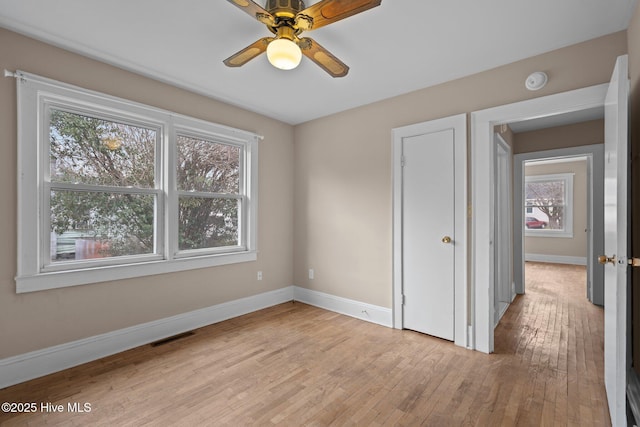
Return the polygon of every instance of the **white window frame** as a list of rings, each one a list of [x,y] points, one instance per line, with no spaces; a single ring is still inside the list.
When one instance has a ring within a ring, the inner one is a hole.
[[[529,229],[524,227],[524,223],[526,216],[532,216],[526,213],[526,199],[523,208],[524,215],[522,222],[525,231],[525,236],[530,237],[550,237],[573,238],[573,185],[574,173],[564,173],[560,174],[534,175],[525,176],[525,189],[527,183],[535,182],[564,181],[564,230],[556,230],[547,228],[541,229]]]
[[[166,273],[257,260],[258,142],[261,137],[252,133],[197,119],[62,83],[24,72],[17,72],[18,126],[18,246],[16,288],[17,293],[28,292]],[[157,131],[155,188],[138,192],[156,195],[155,254],[116,257],[97,260],[50,262],[50,211],[48,204],[51,185],[49,181],[49,113],[51,108],[152,128]],[[178,251],[178,195],[176,183],[176,138],[177,134],[196,136],[209,141],[241,147],[240,197],[244,208],[240,210],[238,222],[240,237],[238,246]]]

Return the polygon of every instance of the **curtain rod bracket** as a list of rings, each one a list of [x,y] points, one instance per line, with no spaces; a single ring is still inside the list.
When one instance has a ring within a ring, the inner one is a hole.
[[[13,72],[6,69],[4,71],[4,77],[12,77],[18,79],[20,79],[22,83],[23,82],[25,81],[25,77],[20,73]]]

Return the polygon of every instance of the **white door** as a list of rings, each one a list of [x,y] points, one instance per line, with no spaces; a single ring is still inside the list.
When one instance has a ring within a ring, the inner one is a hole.
[[[494,199],[496,204],[495,217],[495,256],[494,260],[495,264],[494,309],[494,319],[496,326],[511,302],[513,293],[513,283],[511,270],[512,258],[511,232],[512,228],[511,201],[512,197],[511,188],[511,152],[507,143],[496,132],[495,137],[495,169],[496,173],[495,180]]]
[[[454,340],[454,247],[456,240],[454,215],[455,211],[454,158],[454,130],[448,129],[440,131],[407,137],[402,139],[403,173],[402,215],[403,237],[403,291],[405,301],[403,315],[403,323],[404,327],[448,340]]]
[[[604,247],[608,262],[605,266],[604,288],[605,320],[604,330],[605,336],[604,356],[605,368],[605,386],[613,426],[626,426],[626,413],[625,409],[627,360],[626,356],[627,288],[627,172],[628,150],[627,146],[628,130],[627,126],[628,116],[628,74],[627,55],[618,58],[605,101],[605,139],[604,234]]]

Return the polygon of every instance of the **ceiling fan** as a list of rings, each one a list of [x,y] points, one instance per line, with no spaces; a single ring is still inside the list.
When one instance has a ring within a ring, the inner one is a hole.
[[[310,59],[333,77],[343,77],[348,73],[349,67],[311,38],[306,37],[298,38],[302,32],[317,29],[380,5],[382,0],[323,0],[309,7],[305,7],[303,0],[267,0],[265,9],[251,0],[227,0],[267,26],[274,36],[262,38],[231,56],[222,62],[229,67],[239,67],[266,51],[269,62],[276,67],[282,69],[293,69],[298,65],[303,54]]]

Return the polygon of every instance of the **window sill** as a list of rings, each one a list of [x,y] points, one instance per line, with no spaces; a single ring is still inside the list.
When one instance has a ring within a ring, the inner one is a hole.
[[[205,256],[145,262],[88,268],[83,269],[41,273],[33,275],[16,277],[16,293],[23,293],[110,281],[197,269],[237,263],[255,261],[257,257],[257,251],[245,251],[244,252],[210,255]]]
[[[558,230],[558,231],[549,230],[541,229],[531,230],[525,229],[525,237],[531,237],[554,238],[574,238],[573,232],[563,231]]]

